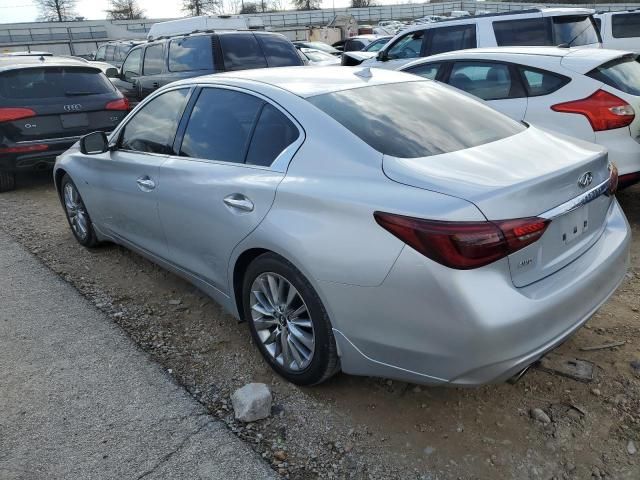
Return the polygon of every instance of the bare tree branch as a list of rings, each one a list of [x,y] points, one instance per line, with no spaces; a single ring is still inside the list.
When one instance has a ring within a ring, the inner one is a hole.
[[[75,8],[76,6],[76,0],[35,0],[35,2],[40,11],[40,17],[46,21],[56,21],[60,22],[65,21],[74,20],[76,16]]]
[[[144,11],[138,4],[136,0],[110,0],[110,8],[106,10],[108,18],[118,20],[132,20],[144,18]]]

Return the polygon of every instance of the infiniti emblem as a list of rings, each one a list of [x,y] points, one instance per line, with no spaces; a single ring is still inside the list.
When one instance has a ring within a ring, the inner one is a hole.
[[[578,186],[583,189],[587,187],[591,184],[593,180],[593,176],[591,172],[589,171],[581,175],[578,180]]]
[[[69,105],[64,105],[64,110],[68,112],[77,111],[81,110],[82,109],[82,105],[80,104],[67,104]]]

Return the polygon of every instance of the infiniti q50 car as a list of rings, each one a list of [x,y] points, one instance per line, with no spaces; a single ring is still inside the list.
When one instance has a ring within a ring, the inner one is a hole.
[[[109,137],[99,131],[85,137],[57,160],[53,177],[75,238],[88,248],[107,240],[126,246],[188,279],[248,325],[256,344],[266,361],[287,380],[303,385],[320,383],[339,370],[352,374],[374,375],[428,384],[473,385],[501,381],[517,373],[573,334],[616,289],[626,272],[630,237],[628,223],[616,200],[617,172],[601,147],[522,125],[469,97],[429,80],[398,72],[330,67],[321,70],[302,67],[237,72],[180,81],[156,92],[132,111]]]

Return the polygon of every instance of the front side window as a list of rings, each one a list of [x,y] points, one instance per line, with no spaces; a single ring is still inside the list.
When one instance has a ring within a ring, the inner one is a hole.
[[[126,80],[130,81],[134,78],[140,76],[140,66],[142,49],[138,48],[131,51],[124,63],[122,67],[122,71],[124,76]]]
[[[106,47],[105,60],[108,61],[113,61],[115,53],[115,47],[114,45],[110,45]]]
[[[146,48],[145,52],[143,68],[143,75],[153,75],[160,74],[163,69],[163,44],[156,44]]]
[[[598,67],[587,74],[588,76],[604,83],[623,92],[633,95],[640,96],[640,64],[635,57],[627,56],[607,63]]]
[[[493,63],[469,62],[458,62],[453,65],[449,79],[449,84],[484,100],[496,100],[517,97],[517,93],[512,95],[512,80],[509,65]]]
[[[429,64],[423,64],[412,67],[405,70],[408,73],[415,74],[428,79],[435,80],[438,74],[441,64],[439,63],[431,63]]]
[[[101,46],[97,51],[95,56],[95,60],[98,61],[104,61],[105,59],[106,46]]]
[[[260,44],[268,65],[270,67],[293,66],[299,66],[303,64],[292,43],[287,39],[280,35],[273,35],[257,34],[256,36]]]
[[[616,14],[612,16],[612,36],[615,38],[627,38],[640,37],[640,14],[636,13],[626,13],[624,14]]]
[[[235,33],[233,34],[220,34],[219,39],[223,52],[224,63],[226,70],[239,70],[261,68],[265,68],[268,66],[266,60],[258,42],[253,34]]]
[[[180,89],[167,92],[154,98],[141,108],[129,122],[124,127],[120,137],[119,148],[125,150],[166,155],[174,154],[173,145],[178,125],[187,101],[188,89]]]
[[[129,45],[118,45],[116,49],[115,60],[120,61],[125,60],[127,53],[133,48]]]
[[[435,82],[418,81],[401,84],[383,84],[340,91],[309,97],[308,101],[334,119],[377,151],[387,155],[403,158],[416,158],[452,152],[481,145],[508,137],[524,131],[526,127],[471,98],[442,87]]]
[[[534,96],[547,95],[556,91],[568,83],[570,79],[566,77],[550,72],[542,70],[534,69],[527,67],[520,67],[521,72],[528,92],[528,96]]]
[[[472,48],[476,48],[476,30],[475,25],[460,25],[462,26],[442,27],[432,29],[430,43],[428,46],[429,55],[433,55],[458,50]]]
[[[493,28],[498,46],[542,46],[553,45],[552,36],[549,23],[543,17],[534,18],[500,21],[493,21]]]
[[[205,70],[210,71],[214,70],[213,57],[212,38],[208,36],[196,36],[194,37],[187,37],[171,40],[169,44],[169,71],[174,72],[192,71]]]
[[[425,35],[425,31],[419,31],[410,33],[399,39],[387,52],[387,59],[397,59],[416,58],[420,56],[422,49],[423,40]]]

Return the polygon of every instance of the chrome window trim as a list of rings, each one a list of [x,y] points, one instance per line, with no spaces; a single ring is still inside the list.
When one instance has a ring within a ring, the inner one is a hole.
[[[538,215],[541,218],[551,220],[577,209],[597,199],[608,191],[611,179],[610,178],[586,192],[560,205]]]

